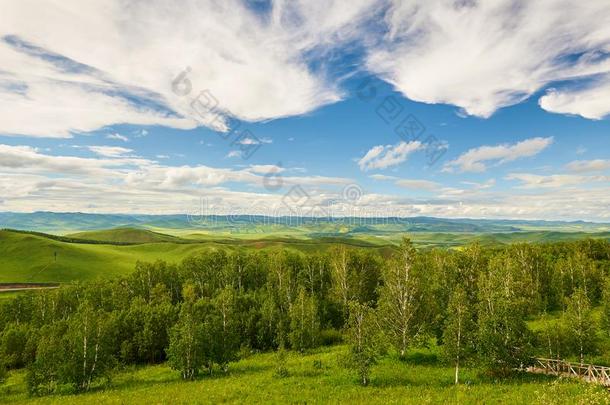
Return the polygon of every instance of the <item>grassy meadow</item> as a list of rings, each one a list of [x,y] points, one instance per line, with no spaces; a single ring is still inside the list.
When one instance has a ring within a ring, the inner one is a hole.
[[[0,403],[80,404],[199,403],[408,403],[491,404],[518,403],[553,404],[610,404],[610,395],[603,387],[571,380],[516,372],[508,377],[494,377],[477,366],[461,368],[459,385],[454,385],[454,368],[441,360],[439,348],[432,341],[428,348],[413,349],[402,361],[394,352],[382,357],[379,363],[373,367],[370,385],[361,386],[356,375],[343,364],[348,345],[324,346],[301,353],[288,350],[286,364],[287,376],[277,376],[278,356],[276,352],[248,353],[231,363],[227,373],[216,365],[211,374],[204,372],[194,381],[187,382],[166,363],[151,365],[120,364],[113,370],[111,379],[97,380],[90,391],[78,394],[59,388],[55,394],[39,397],[29,395],[25,368],[9,370],[5,383],[0,385]],[[322,236],[316,238],[285,235],[212,235],[187,229],[177,233],[167,229],[116,228],[66,234],[59,236],[4,230],[0,231],[0,283],[47,282],[69,283],[118,278],[134,272],[136,262],[161,260],[177,264],[187,257],[211,248],[261,250],[281,248],[308,253],[323,251],[341,245],[356,249],[375,250],[386,258],[397,249],[393,235],[382,236],[365,233],[357,237]],[[444,247],[455,253],[464,253],[462,247],[475,240],[487,247],[501,246],[519,241],[528,242],[568,241],[583,238],[583,233],[532,230],[512,233],[445,233],[423,232],[411,234],[415,246],[429,253],[427,248]],[[588,357],[589,362],[610,366],[610,340],[605,331],[599,330],[599,353]],[[537,315],[527,320],[527,328],[536,333],[561,320],[561,311],[542,316]],[[0,303],[21,294],[36,294],[19,292],[0,292]],[[599,307],[592,309],[595,322],[601,323],[603,310]],[[586,235],[608,239],[607,232]],[[540,347],[536,355],[545,356]]]
[[[341,243],[349,247],[374,249],[386,256],[391,253],[398,240],[398,234],[378,235],[364,234],[350,237],[330,236],[312,238],[304,236],[297,237],[282,233],[266,235],[248,233],[242,234],[222,234],[216,235],[188,230],[177,231],[168,229],[151,230],[128,228],[118,228],[107,230],[80,232],[66,235],[70,240],[49,235],[0,230],[0,282],[60,282],[89,281],[101,278],[112,278],[132,272],[137,261],[147,261],[164,260],[170,263],[177,263],[189,256],[210,248],[234,249],[238,248],[255,249],[288,248],[308,253],[328,249]],[[442,247],[455,249],[477,240],[484,246],[502,245],[517,242],[543,242],[576,240],[587,236],[610,240],[610,232],[589,233],[544,231],[523,232],[483,234],[479,233],[447,233],[417,232],[410,234],[414,245],[420,248]]]
[[[327,238],[316,240],[303,240],[284,238],[271,238],[235,240],[231,239],[210,239],[196,236],[187,239],[140,230],[136,232],[132,230],[117,229],[117,230],[76,234],[84,241],[107,241],[112,243],[77,243],[67,242],[40,235],[4,230],[0,231],[0,255],[3,259],[0,263],[0,282],[62,282],[89,281],[101,278],[111,278],[127,274],[133,271],[137,261],[150,261],[163,260],[170,263],[176,263],[189,256],[210,248],[234,249],[239,247],[250,249],[265,249],[281,247],[307,252],[327,249],[337,244],[344,244],[354,247],[369,247],[386,253],[392,250],[392,246],[386,243],[376,244],[365,241],[353,241],[336,238]],[[132,244],[128,245],[116,245],[115,242]]]
[[[538,375],[518,374],[508,379],[496,380],[483,374],[477,369],[465,369],[460,373],[463,383],[457,386],[453,384],[453,368],[440,363],[434,348],[414,351],[402,362],[395,355],[384,358],[373,370],[371,384],[366,387],[359,386],[356,377],[340,365],[347,347],[341,345],[322,348],[303,354],[289,352],[287,359],[288,377],[275,376],[276,353],[254,354],[231,365],[227,374],[217,368],[212,375],[202,375],[196,381],[188,382],[181,380],[179,373],[164,365],[126,368],[115,375],[107,388],[94,389],[88,393],[76,395],[58,395],[39,398],[28,397],[24,380],[26,374],[22,371],[12,372],[6,384],[0,387],[0,403],[65,404],[72,403],[87,404],[226,403],[360,403],[469,404],[492,404],[515,403],[551,404],[560,403],[583,404],[609,404],[610,398],[603,388],[567,379],[557,379]]]

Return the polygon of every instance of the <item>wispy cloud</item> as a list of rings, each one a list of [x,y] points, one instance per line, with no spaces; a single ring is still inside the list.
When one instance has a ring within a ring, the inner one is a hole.
[[[0,134],[46,137],[66,137],[116,124],[159,125],[187,130],[204,124],[190,105],[201,89],[208,89],[219,102],[218,113],[251,122],[304,114],[345,97],[340,78],[350,75],[332,63],[319,63],[326,55],[353,52],[352,44],[361,43],[366,68],[390,83],[411,100],[429,103],[447,103],[460,107],[469,114],[486,117],[501,107],[515,104],[552,83],[570,83],[551,89],[539,101],[545,110],[598,119],[610,113],[610,64],[607,57],[609,4],[603,1],[521,2],[502,0],[491,2],[452,2],[433,0],[422,3],[387,0],[272,2],[265,16],[241,1],[187,3],[178,7],[164,0],[145,2],[114,0],[91,2],[70,0],[60,3],[24,0],[4,2],[0,25],[0,57],[4,74],[0,79],[0,111],[12,111],[0,121]],[[186,98],[171,91],[170,82],[188,66],[191,94]],[[56,28],[70,25],[70,31]]]
[[[375,1],[340,2],[272,3],[269,18],[264,18],[245,3],[238,0],[186,3],[179,6],[164,0],[143,3],[135,1],[109,0],[102,2],[86,2],[67,0],[61,4],[25,0],[4,2],[0,22],[0,58],[5,75],[0,79],[0,110],[13,112],[0,122],[0,133],[31,136],[65,137],[115,124],[158,125],[186,129],[202,125],[190,102],[205,88],[219,101],[218,113],[247,121],[258,121],[303,114],[343,98],[343,92],[333,78],[341,75],[326,68],[314,71],[307,65],[313,58],[322,58],[326,50],[337,48],[363,34],[360,24],[379,3]],[[171,81],[188,66],[191,70],[188,79],[193,88],[188,98],[172,92]],[[31,119],[32,112],[36,112],[36,119]],[[69,30],[57,29],[69,25]]]
[[[487,117],[500,108],[521,102],[550,83],[562,81],[571,83],[550,91],[540,99],[540,106],[549,111],[574,114],[596,119],[610,113],[610,64],[606,56],[610,34],[607,29],[610,16],[610,4],[604,1],[518,2],[512,0],[451,2],[439,0],[421,2],[393,0],[385,18],[387,30],[384,40],[371,46],[367,61],[368,68],[384,78],[410,99],[428,103],[446,103],[461,107],[466,114]],[[596,80],[591,80],[592,75],[602,75]]]
[[[610,160],[600,159],[596,159],[594,160],[578,160],[570,162],[566,166],[567,169],[574,172],[592,172],[599,171],[610,170]]]
[[[225,157],[228,158],[234,158],[241,157],[241,152],[237,150],[230,150]]]
[[[587,183],[602,182],[610,182],[610,176],[588,176],[564,174],[546,175],[539,175],[527,173],[512,173],[505,177],[508,180],[517,180],[521,181],[520,188],[532,189],[533,188],[563,188],[569,186],[583,185]]]
[[[87,149],[101,156],[110,157],[122,157],[127,154],[132,152],[134,150],[126,148],[113,146],[88,146]]]
[[[423,148],[422,142],[416,141],[406,142],[402,141],[395,145],[381,145],[375,146],[368,151],[363,157],[358,160],[358,165],[362,171],[366,171],[374,169],[384,169],[401,164],[407,160],[408,156],[414,152]]]
[[[114,133],[106,136],[107,139],[119,140],[124,142],[128,142],[129,140],[129,138],[118,133]]]
[[[553,137],[541,138],[543,137],[537,137],[524,140],[514,144],[504,144],[492,146],[482,146],[469,150],[461,155],[456,159],[446,163],[442,170],[446,172],[453,172],[457,169],[460,172],[485,172],[490,164],[498,165],[526,157],[530,157],[536,155],[545,149],[553,143]]]
[[[246,137],[238,141],[239,144],[246,145],[254,145],[265,144],[269,144],[273,143],[272,139],[265,137],[259,139],[259,138]]]
[[[396,180],[395,184],[400,187],[411,189],[420,190],[424,190],[429,191],[438,190],[441,186],[439,183],[431,181],[426,180],[412,179],[401,179],[397,181]]]
[[[373,175],[369,175],[368,177],[374,180],[382,181],[389,180],[397,180],[398,178],[399,177],[386,175],[380,174],[371,174]]]

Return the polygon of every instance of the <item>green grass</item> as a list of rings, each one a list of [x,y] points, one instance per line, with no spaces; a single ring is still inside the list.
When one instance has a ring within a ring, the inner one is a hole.
[[[390,356],[382,360],[373,370],[371,384],[367,387],[360,386],[354,375],[340,366],[339,360],[346,348],[342,346],[335,346],[304,355],[289,353],[287,361],[289,377],[279,378],[274,376],[275,357],[273,353],[257,354],[231,365],[227,375],[218,370],[193,382],[180,381],[179,373],[163,365],[127,369],[116,374],[109,385],[86,394],[32,398],[27,397],[23,371],[12,372],[5,386],[0,388],[0,403],[80,404],[163,403],[324,403],[332,402],[357,403],[475,404],[530,403],[581,403],[586,404],[607,403],[610,398],[603,388],[570,380],[556,380],[551,377],[521,374],[508,379],[496,380],[484,376],[476,369],[467,369],[462,372],[462,384],[456,387],[453,383],[453,369],[438,362],[433,354],[427,351],[404,362]],[[321,360],[322,369],[314,367],[314,360]]]
[[[22,294],[22,292],[14,292],[8,291],[6,292],[0,291],[0,302],[3,300],[7,300],[15,297],[20,294]]]
[[[162,259],[170,262],[178,261],[187,256],[205,248],[206,244],[192,244],[158,243],[127,246],[120,246],[96,244],[66,243],[39,236],[5,231],[0,231],[0,255],[3,259],[0,263],[0,282],[60,282],[85,281],[103,277],[113,277],[123,275],[133,270],[137,260],[151,260]],[[58,254],[55,262],[55,253]]]
[[[0,232],[0,282],[60,282],[87,281],[124,275],[133,271],[137,261],[147,261],[164,260],[171,263],[176,263],[189,256],[210,248],[235,249],[241,247],[251,249],[268,249],[281,247],[308,252],[315,252],[342,243],[356,247],[368,247],[380,250],[382,254],[388,254],[392,247],[388,245],[375,245],[371,243],[333,238],[314,240],[304,240],[269,238],[250,240],[223,239],[191,241],[191,243],[157,242],[124,246],[100,244],[72,243],[57,240],[43,236],[5,230]]]
[[[68,237],[88,240],[127,243],[139,243],[172,242],[180,243],[185,241],[184,240],[175,236],[165,234],[144,229],[128,228],[116,228],[107,230],[82,232],[66,235]]]
[[[86,281],[123,275],[133,271],[136,261],[154,261],[159,259],[176,263],[188,256],[209,248],[225,248],[268,249],[281,247],[310,253],[328,249],[339,244],[352,247],[375,249],[383,255],[388,256],[402,235],[394,234],[381,235],[364,233],[357,235],[308,237],[303,233],[297,237],[282,233],[272,234],[212,234],[201,232],[185,231],[172,235],[159,229],[154,231],[130,228],[118,228],[113,230],[85,232],[71,235],[72,241],[64,237],[18,231],[0,230],[0,282],[63,282]],[[570,240],[586,237],[581,233],[535,232],[521,232],[490,234],[416,232],[408,234],[418,248],[443,247],[458,248],[477,239],[486,245],[520,242],[541,242],[555,240]],[[593,237],[610,238],[610,234],[585,234]],[[116,244],[104,244],[99,241],[108,241]],[[87,244],[87,240],[97,242]]]

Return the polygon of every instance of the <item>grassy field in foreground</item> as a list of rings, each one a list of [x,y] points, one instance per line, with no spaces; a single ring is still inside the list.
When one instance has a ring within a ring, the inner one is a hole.
[[[31,398],[27,396],[23,371],[13,372],[4,386],[0,386],[0,403],[80,404],[157,403],[324,403],[332,402],[351,403],[461,403],[530,403],[549,404],[558,403],[587,404],[610,403],[610,395],[601,387],[569,380],[536,375],[521,374],[505,380],[495,380],[482,376],[477,369],[465,369],[462,374],[463,384],[456,387],[453,383],[453,369],[439,363],[432,352],[415,352],[404,362],[391,357],[385,358],[373,371],[371,384],[367,387],[358,386],[355,376],[340,366],[340,359],[347,347],[343,346],[335,346],[304,355],[289,353],[287,365],[289,377],[279,378],[274,375],[275,355],[271,353],[253,355],[230,366],[229,372],[215,371],[213,375],[205,375],[193,382],[180,381],[179,373],[163,365],[129,369],[117,373],[108,387],[85,394]],[[313,366],[316,360],[321,361],[321,368]]]

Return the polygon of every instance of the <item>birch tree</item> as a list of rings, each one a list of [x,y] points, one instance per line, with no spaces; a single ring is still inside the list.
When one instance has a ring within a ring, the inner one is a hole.
[[[183,296],[185,301],[182,304],[178,321],[175,326],[171,328],[169,346],[167,350],[169,364],[172,368],[180,371],[183,379],[187,380],[191,380],[195,379],[206,360],[203,344],[203,324],[196,318],[195,302],[196,304],[195,286],[188,284],[184,287]]]
[[[428,320],[426,310],[424,281],[416,267],[416,251],[409,239],[404,238],[400,246],[398,255],[392,259],[384,269],[382,277],[383,281],[379,296],[380,318],[384,329],[400,356],[404,357],[412,341],[424,332]]]
[[[342,306],[345,315],[348,313],[349,292],[350,288],[349,283],[349,269],[348,265],[349,259],[349,255],[345,246],[340,246],[331,252],[331,266],[332,286],[334,294],[338,299]]]
[[[299,292],[295,301],[291,307],[290,313],[291,323],[291,331],[289,335],[291,345],[293,349],[302,352],[306,349],[315,347],[318,341],[320,325],[318,313],[318,306],[314,297],[308,295],[303,287]]]
[[[446,321],[443,337],[443,353],[446,358],[454,363],[455,367],[455,384],[459,384],[459,371],[461,363],[469,359],[473,353],[474,334],[476,333],[476,325],[473,319],[473,313],[467,296],[464,290],[458,287],[450,296],[448,311],[448,317]]]
[[[357,372],[361,384],[365,386],[369,384],[371,368],[376,364],[384,349],[382,337],[378,325],[375,312],[370,306],[353,301],[348,303],[349,315],[347,327],[347,336],[349,344],[349,349],[345,365]]]
[[[584,288],[577,288],[568,301],[567,305],[567,309],[565,313],[565,325],[573,348],[573,352],[578,355],[581,363],[583,363],[585,354],[593,353],[596,350],[597,342],[596,336],[597,330],[596,324],[592,316],[591,305]]]

